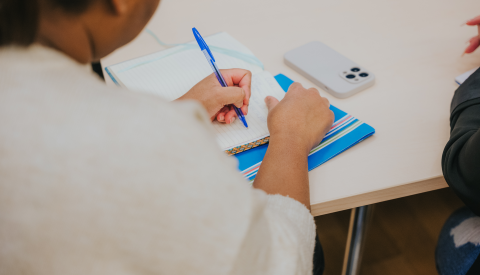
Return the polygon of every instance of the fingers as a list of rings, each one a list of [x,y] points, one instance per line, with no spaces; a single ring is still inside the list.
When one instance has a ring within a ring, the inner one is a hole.
[[[286,95],[286,98],[295,98],[299,99],[300,98],[302,99],[309,98],[309,101],[314,101],[319,99],[317,98],[320,98],[322,103],[328,108],[330,107],[330,103],[328,99],[324,97],[323,98],[318,90],[318,89],[311,87],[313,88],[306,89],[299,83],[293,83],[290,87]]]
[[[233,123],[236,118],[236,113],[234,109],[233,108],[233,107],[226,113],[225,118],[225,122],[228,124]]]
[[[244,103],[242,107],[240,109],[245,116],[248,114],[248,107],[249,107],[248,105]]]
[[[267,106],[269,112],[279,103],[278,99],[274,98],[276,97],[271,96],[267,96],[265,99],[265,102]]]
[[[319,92],[316,88],[312,88],[314,87],[308,89],[304,88],[302,84],[295,82],[290,87],[286,95],[286,97],[299,97],[297,96],[303,97],[309,94],[312,94],[317,95],[321,97]]]
[[[251,94],[251,83],[252,75],[250,71],[242,69],[224,69],[226,70],[221,70],[221,72],[228,86],[237,86],[245,90],[245,96],[243,104],[248,105],[249,105],[249,101]]]
[[[324,97],[322,97],[322,100],[326,106],[327,105],[330,109],[330,103],[328,99]]]
[[[225,87],[227,88],[222,87],[217,90],[215,98],[216,98],[217,102],[218,105],[221,106],[233,104],[237,107],[240,108],[244,105],[245,91],[243,88],[237,87]]]
[[[224,106],[217,114],[216,117],[217,121],[224,123],[225,121],[225,116],[230,109],[228,106]]]
[[[217,120],[220,122],[224,122],[228,124],[233,123],[236,116],[236,112],[232,106],[225,106],[226,105],[230,105],[232,104],[241,109],[245,116],[248,112],[248,106],[244,104],[245,90],[239,87],[225,87],[227,88],[221,87],[223,88],[219,88],[216,94],[216,100],[218,100],[217,105],[224,106],[220,111],[217,116]]]
[[[464,54],[468,54],[473,52],[479,47],[480,43],[480,16],[478,16],[476,17],[471,19],[466,22],[467,25],[472,26],[478,25],[478,31],[479,35],[470,39],[469,44],[466,49],[465,48]]]
[[[225,106],[217,115],[217,121],[222,122],[220,123],[225,123],[229,124],[234,122],[236,116],[236,112],[235,111],[232,107],[228,106]]]
[[[471,19],[466,22],[466,24],[471,26],[478,25],[480,24],[480,16],[478,16],[476,17]]]
[[[480,37],[476,36],[476,37],[471,38],[469,42],[470,43],[465,50],[464,53],[468,54],[473,52],[479,47],[480,43]]]
[[[293,82],[295,83],[291,84],[287,92],[288,95],[288,92],[291,92],[299,90],[305,90],[305,89],[302,84],[301,84],[297,82]]]

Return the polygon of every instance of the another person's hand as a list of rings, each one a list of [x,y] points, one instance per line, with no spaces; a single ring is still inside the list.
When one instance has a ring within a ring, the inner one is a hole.
[[[480,45],[480,16],[478,16],[474,18],[467,21],[466,24],[470,26],[477,26],[478,28],[478,35],[473,37],[469,40],[469,44],[465,50],[464,53],[467,54],[474,52]]]
[[[236,114],[234,108],[226,105],[233,104],[242,110],[244,115],[247,115],[248,111],[249,100],[251,95],[251,72],[243,69],[226,69],[224,70],[220,70],[226,82],[229,87],[222,87],[214,74],[212,74],[201,81],[197,84],[181,97],[177,100],[191,99],[199,101],[206,109],[212,121],[216,119],[220,122],[230,124],[235,120]]]
[[[270,134],[270,142],[284,142],[301,149],[305,150],[308,155],[311,149],[319,144],[332,125],[334,120],[334,114],[329,108],[330,105],[328,99],[321,97],[318,90],[314,88],[306,89],[299,83],[293,83],[286,94],[283,100],[279,102],[276,98],[270,96],[265,99],[269,112],[268,117],[268,126]]]

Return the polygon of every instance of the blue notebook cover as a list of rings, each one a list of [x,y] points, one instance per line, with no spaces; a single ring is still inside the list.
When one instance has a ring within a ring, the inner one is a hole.
[[[335,119],[332,127],[320,144],[311,151],[308,157],[308,170],[310,171],[375,133],[375,129],[341,110],[331,105],[330,108],[334,113]],[[243,175],[250,181],[254,180],[267,150],[269,144],[266,144],[235,155],[234,155],[239,161],[239,168]],[[274,77],[286,93],[290,86],[294,81],[282,74],[279,74]]]

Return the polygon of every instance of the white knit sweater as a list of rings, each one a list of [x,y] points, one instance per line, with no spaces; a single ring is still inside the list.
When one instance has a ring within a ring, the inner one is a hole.
[[[276,274],[311,274],[315,231],[313,218],[305,207],[295,200],[278,195],[273,196],[252,188],[237,170],[236,160],[222,152],[216,143],[206,112],[196,102],[168,103],[155,96],[106,87],[91,71],[59,52],[39,46],[27,48],[0,48],[0,274],[91,275],[156,274]]]

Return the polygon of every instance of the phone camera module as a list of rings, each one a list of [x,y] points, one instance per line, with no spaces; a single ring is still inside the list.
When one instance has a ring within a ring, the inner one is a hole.
[[[358,85],[363,82],[373,81],[374,75],[370,75],[370,72],[361,67],[357,66],[353,66],[349,65],[351,66],[345,67],[342,70],[338,71],[338,74],[342,80],[347,82],[351,84]]]

